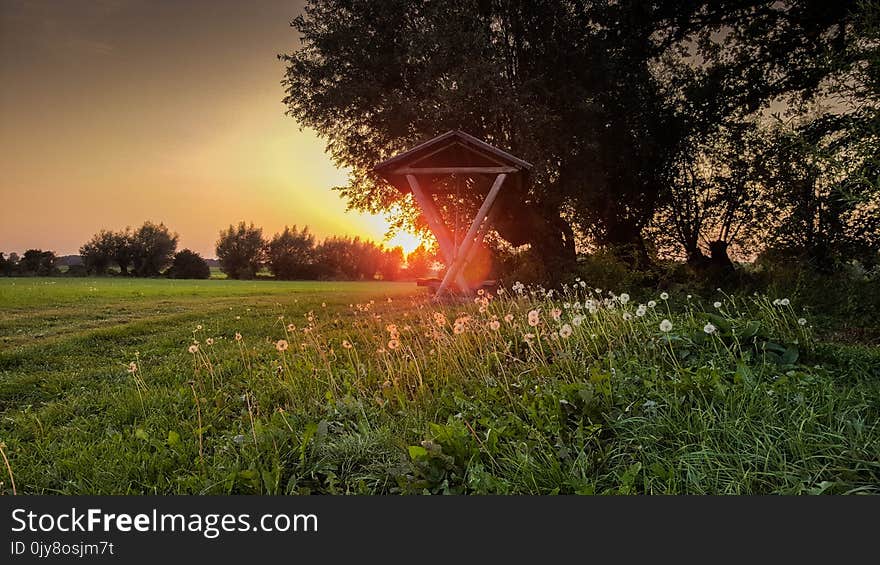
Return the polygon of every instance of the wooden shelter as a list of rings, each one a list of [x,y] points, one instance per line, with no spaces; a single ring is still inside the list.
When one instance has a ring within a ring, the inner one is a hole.
[[[455,284],[462,293],[471,294],[484,283],[469,283],[463,275],[465,269],[474,258],[480,244],[491,226],[493,210],[499,193],[504,185],[516,184],[521,189],[527,181],[532,164],[459,130],[453,130],[424,142],[377,165],[373,170],[402,192],[412,193],[436,239],[448,267],[444,276],[436,285],[435,297],[439,298]],[[449,177],[456,179],[452,186],[461,187],[461,179],[467,179],[468,190],[481,191],[486,185],[490,186],[464,237],[459,242],[457,228],[452,232],[438,209],[436,198],[438,194],[450,192]]]

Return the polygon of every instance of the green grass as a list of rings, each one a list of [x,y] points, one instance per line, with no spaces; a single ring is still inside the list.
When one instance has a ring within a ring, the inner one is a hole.
[[[19,492],[47,494],[202,493],[588,493],[607,494],[658,493],[877,493],[880,482],[880,349],[816,340],[809,325],[799,325],[800,305],[774,305],[767,297],[719,297],[721,309],[680,295],[643,309],[617,298],[590,311],[587,301],[596,295],[579,288],[556,300],[537,293],[435,307],[410,283],[336,283],[210,280],[60,279],[0,279],[0,434]],[[2,493],[13,490],[2,467]],[[660,330],[662,319],[672,320],[671,331]]]

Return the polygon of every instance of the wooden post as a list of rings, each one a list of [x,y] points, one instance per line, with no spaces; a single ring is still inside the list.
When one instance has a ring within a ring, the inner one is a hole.
[[[430,195],[423,191],[416,177],[409,173],[406,177],[415,198],[420,207],[431,230],[438,242],[441,252],[446,260],[447,264],[453,264],[455,260],[455,247],[449,233],[438,212]],[[459,287],[465,292],[467,288],[467,282],[462,274],[458,274],[455,280]]]
[[[435,294],[435,298],[439,298],[454,277],[458,282],[461,271],[466,264],[470,250],[474,243],[474,239],[476,236],[488,214],[506,178],[506,173],[500,173],[496,178],[490,190],[477,213],[459,249],[455,259],[449,267],[442,281]]]

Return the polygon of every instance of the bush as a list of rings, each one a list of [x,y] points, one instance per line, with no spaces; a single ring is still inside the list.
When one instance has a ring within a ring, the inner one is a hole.
[[[600,250],[589,254],[579,256],[577,263],[577,275],[586,282],[589,286],[612,290],[633,289],[646,286],[657,274],[649,272],[636,270],[611,251]]]
[[[170,278],[183,279],[206,279],[210,277],[210,268],[205,260],[199,254],[188,249],[184,249],[175,254],[172,265],[167,274]]]
[[[89,274],[87,269],[85,265],[81,264],[77,264],[75,265],[69,265],[67,269],[63,274],[66,276],[77,277],[84,277]]]

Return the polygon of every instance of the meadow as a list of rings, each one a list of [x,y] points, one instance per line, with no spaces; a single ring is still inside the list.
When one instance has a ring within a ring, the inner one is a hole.
[[[815,328],[808,307],[795,296],[729,295],[695,296],[682,289],[672,292],[599,288],[573,280],[562,293],[516,285],[471,301],[436,305],[411,283],[338,283],[210,280],[21,278],[0,280],[0,434],[4,456],[0,492],[46,494],[408,494],[435,493],[500,494],[809,494],[880,493],[880,347],[837,342]]]

